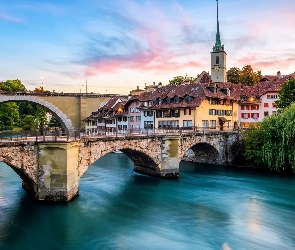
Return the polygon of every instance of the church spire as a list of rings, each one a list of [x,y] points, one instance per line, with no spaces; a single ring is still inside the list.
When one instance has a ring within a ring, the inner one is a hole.
[[[216,0],[217,2],[217,27],[216,40],[215,44],[213,48],[213,51],[216,52],[223,51],[224,49],[224,45],[221,44],[220,34],[219,27],[219,18],[218,13],[219,15],[218,10],[218,0]]]

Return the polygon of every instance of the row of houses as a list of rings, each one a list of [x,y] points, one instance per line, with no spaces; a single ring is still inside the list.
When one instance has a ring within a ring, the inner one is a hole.
[[[120,97],[113,97],[103,104],[95,111],[91,115],[84,119],[85,125],[85,129],[87,133],[103,132],[120,132],[128,130],[138,130],[142,131],[158,129],[193,129],[197,128],[216,129],[223,129],[227,128],[232,129],[238,125],[241,127],[248,127],[251,123],[258,122],[270,115],[276,115],[277,111],[275,101],[278,100],[278,93],[282,84],[286,81],[295,76],[295,73],[284,77],[280,75],[265,77],[256,86],[244,86],[240,84],[233,84],[229,82],[214,83],[210,82],[210,76],[207,72],[203,72],[194,82],[184,81],[181,85],[175,86],[162,86],[161,82],[158,85],[146,86],[144,90],[137,89],[131,92],[127,99]]]

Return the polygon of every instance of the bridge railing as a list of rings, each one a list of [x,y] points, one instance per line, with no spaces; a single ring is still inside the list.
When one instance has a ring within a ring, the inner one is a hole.
[[[24,131],[25,130],[19,131],[11,131],[13,130],[5,131],[0,131],[0,142],[8,142],[15,141],[13,142],[22,141],[36,141],[40,142],[45,141],[67,141],[76,140],[80,138],[80,134],[76,131],[73,131],[73,133],[71,136],[67,135],[64,131],[57,128],[53,129],[44,129]]]
[[[48,141],[54,142],[71,141],[83,138],[123,138],[127,137],[146,136],[146,137],[153,136],[185,135],[188,134],[204,134],[218,132],[230,132],[235,131],[239,133],[241,128],[237,127],[183,127],[178,128],[165,128],[129,129],[116,130],[116,128],[112,131],[93,129],[84,132],[74,131],[71,135],[67,135],[64,131],[57,128],[53,129],[45,129],[25,131],[0,131],[0,142],[6,142],[29,141],[44,142],[42,141],[50,142]]]
[[[238,126],[232,127],[234,126],[219,127],[221,126],[211,127],[199,127],[195,126],[197,127],[191,127],[169,128],[159,128],[137,129],[136,128],[130,129],[124,129],[118,130],[114,128],[113,130],[107,130],[91,129],[82,134],[81,133],[81,137],[117,137],[136,136],[169,135],[179,135],[197,133],[204,133],[202,134],[213,132],[226,132],[239,131],[239,127]]]

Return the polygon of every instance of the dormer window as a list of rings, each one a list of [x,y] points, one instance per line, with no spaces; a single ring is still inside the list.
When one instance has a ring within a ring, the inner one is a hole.
[[[171,103],[171,99],[169,98],[166,99],[167,104],[170,104]]]
[[[179,97],[178,96],[174,98],[174,103],[177,104],[179,103]]]
[[[161,105],[162,103],[162,99],[160,97],[158,100],[158,105]]]
[[[149,101],[148,104],[148,106],[152,106],[153,105],[153,101]]]

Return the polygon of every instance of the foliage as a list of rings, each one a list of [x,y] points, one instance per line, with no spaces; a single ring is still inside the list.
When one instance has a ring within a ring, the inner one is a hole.
[[[227,72],[227,80],[232,83],[235,84],[241,83],[240,82],[240,69],[236,67],[234,67],[230,68]]]
[[[3,91],[10,91],[14,92],[19,91],[26,91],[26,88],[25,87],[20,80],[16,79],[17,80],[8,80],[4,82],[3,81],[0,85],[0,89]]]
[[[61,127],[61,124],[59,120],[54,116],[52,116],[48,124],[49,127]]]
[[[248,160],[253,160],[257,164],[263,164],[273,171],[282,172],[295,172],[295,103],[291,103],[290,107],[286,108],[277,116],[270,116],[266,118],[256,127],[251,127],[244,136],[245,150],[245,155]]]
[[[9,103],[1,103],[0,106],[0,130],[10,130],[19,125],[19,118],[18,107],[15,102],[11,102]]]
[[[35,128],[41,128],[41,129],[45,127],[46,123],[47,123],[46,112],[45,108],[42,107],[38,105],[37,108],[35,115]]]
[[[252,65],[245,65],[240,72],[240,83],[247,86],[252,86],[256,84],[260,81],[261,77],[261,71],[254,72],[251,66]]]
[[[282,109],[283,109],[289,106],[293,102],[295,102],[295,78],[291,78],[290,80],[282,84],[281,88],[278,95],[279,97],[279,99],[276,103],[277,108]]]
[[[32,115],[25,115],[23,119],[22,118],[21,126],[23,130],[32,130],[36,129],[35,124],[35,117]]]
[[[195,79],[194,77],[181,76],[177,76],[175,77],[171,80],[169,80],[169,84],[167,85],[181,85],[184,81],[188,79],[191,84]]]

